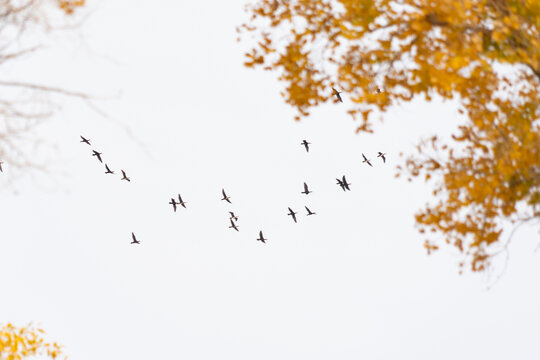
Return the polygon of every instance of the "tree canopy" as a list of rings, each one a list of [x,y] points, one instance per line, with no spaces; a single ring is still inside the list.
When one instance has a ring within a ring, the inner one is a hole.
[[[357,130],[371,132],[374,110],[384,113],[390,107],[422,95],[429,102],[434,96],[456,100],[465,120],[447,141],[435,136],[420,143],[416,154],[408,157],[396,176],[420,177],[433,186],[433,201],[415,215],[420,232],[425,235],[425,246],[429,253],[447,243],[462,252],[461,266],[468,264],[473,271],[484,271],[495,254],[506,248],[511,236],[502,236],[505,225],[540,220],[540,2],[536,0],[260,0],[246,8],[251,16],[249,21],[241,26],[240,31],[254,34],[257,41],[247,53],[245,65],[274,71],[285,85],[284,100],[298,111],[297,119],[308,116],[310,110],[322,103],[336,101],[332,95],[332,87],[347,93],[352,102],[349,114],[361,122]]]
[[[17,81],[14,77],[12,72],[4,72],[0,80],[0,161],[6,162],[11,169],[36,169],[43,170],[43,166],[35,161],[25,150],[25,145],[31,137],[30,142],[38,142],[30,135],[39,123],[51,116],[56,109],[53,103],[47,100],[45,94],[59,94],[78,97],[85,99],[87,95],[80,93],[34,83]],[[0,2],[0,66],[4,65],[30,55],[39,50],[41,46],[39,42],[42,37],[35,35],[46,33],[68,22],[76,9],[81,7],[85,4],[85,0],[7,0]],[[58,17],[57,12],[64,16]]]
[[[16,327],[9,323],[0,327],[0,360],[16,360],[40,356],[44,356],[51,359],[55,359],[62,355],[61,346],[55,342],[51,343],[44,340],[44,330],[34,327],[30,325],[26,327]]]

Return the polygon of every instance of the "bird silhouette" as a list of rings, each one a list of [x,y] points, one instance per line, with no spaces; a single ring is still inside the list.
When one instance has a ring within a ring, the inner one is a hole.
[[[308,186],[304,181],[304,191],[300,193],[302,193],[308,195],[310,193],[312,193],[312,191],[309,191]]]
[[[292,216],[293,219],[295,223],[297,222],[296,215],[298,213],[294,212],[290,207],[288,208],[289,212],[288,215]]]
[[[100,153],[94,150],[92,150],[93,152],[92,156],[96,156],[99,161],[102,162],[102,158],[101,157],[102,153]]]
[[[361,162],[366,163],[371,167],[372,167],[372,163],[371,165],[370,160],[369,161],[363,153],[362,152],[363,161]]]
[[[341,92],[336,90],[336,89],[332,87],[333,92],[333,96],[334,94],[337,98],[339,102],[343,102],[343,101],[340,95]]]
[[[223,198],[220,200],[224,200],[228,202],[229,203],[231,203],[230,199],[231,198],[227,196],[224,189],[222,189]]]
[[[340,187],[341,187],[343,191],[346,191],[347,190],[342,180],[341,180],[337,178],[336,177],[337,183]]]
[[[240,226],[238,224],[237,226],[231,218],[230,220],[231,226],[228,227],[234,229],[237,231],[239,231],[238,227]]]
[[[90,140],[85,138],[81,135],[80,136],[82,140],[79,142],[87,143],[85,144],[91,145],[90,142]]]
[[[378,152],[378,153],[377,157],[381,157],[383,161],[384,164],[385,162],[385,157],[386,153]]]
[[[125,180],[129,182],[130,182],[130,178],[128,177],[127,176],[124,170],[121,170],[121,171],[123,175],[123,178],[122,176],[121,180]]]
[[[134,233],[132,231],[132,239],[133,239],[131,243],[129,244],[140,244],[140,241],[137,240]]]
[[[305,148],[307,153],[308,151],[309,153],[309,147],[310,143],[305,140],[304,140],[301,142],[301,146],[302,144]]]
[[[111,171],[108,166],[109,165],[105,164],[106,170],[105,174],[114,174],[114,171]]]
[[[174,198],[171,198],[171,202],[170,200],[169,204],[173,205],[174,212],[176,212],[177,208],[177,204]]]
[[[230,219],[234,219],[234,221],[238,221],[238,216],[235,215],[234,212],[229,211],[230,217]]]
[[[349,185],[351,185],[351,183],[347,183],[347,179],[346,181],[345,175],[343,175],[342,180],[344,191],[345,189],[350,191]]]
[[[265,243],[267,239],[266,240],[263,236],[262,230],[261,232],[260,230],[259,237],[257,240],[262,242]]]
[[[0,162],[0,172],[3,172],[2,166],[3,162]]]
[[[317,213],[311,211],[306,205],[305,208],[306,209],[308,213],[307,212],[307,216],[314,215]]]
[[[186,208],[185,204],[188,202],[184,202],[181,197],[179,193],[178,196],[179,202],[177,204],[181,205],[182,207]]]

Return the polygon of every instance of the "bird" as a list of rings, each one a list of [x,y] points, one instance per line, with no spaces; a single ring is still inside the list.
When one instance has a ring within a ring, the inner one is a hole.
[[[0,161],[0,172],[3,172],[2,166],[3,162]]]
[[[336,89],[332,87],[333,93],[334,96],[335,94],[339,102],[343,102],[343,101],[340,95],[341,92],[336,90]]]
[[[133,239],[131,243],[129,244],[140,244],[140,241],[137,240],[133,232],[132,233],[132,239]]]
[[[309,147],[310,143],[305,140],[304,139],[301,143],[301,145],[302,145],[306,148],[306,152],[309,152]]]
[[[231,217],[230,218],[230,219],[234,219],[234,221],[238,221],[238,216],[237,216],[233,213],[235,212],[229,211]]]
[[[102,158],[101,157],[102,153],[100,153],[94,150],[92,150],[93,152],[92,156],[96,156],[99,161],[102,162]]]
[[[179,193],[178,196],[179,202],[177,204],[181,205],[182,207],[186,208],[185,204],[188,202],[184,202],[181,197]]]
[[[345,185],[344,185],[343,181],[337,178],[336,177],[337,183],[343,190],[344,191],[346,191]]]
[[[308,195],[310,193],[312,193],[312,191],[309,191],[308,186],[304,181],[304,191],[300,193],[302,193]]]
[[[174,212],[176,212],[177,208],[177,204],[174,198],[171,198],[171,202],[170,200],[169,204],[173,205]]]
[[[231,226],[228,227],[231,228],[232,228],[236,230],[237,231],[239,231],[238,226],[240,225],[236,225],[232,219],[230,219]]]
[[[224,200],[228,202],[229,203],[231,203],[230,199],[231,198],[227,196],[224,189],[222,189],[223,198],[220,200]]]
[[[343,175],[342,180],[343,185],[344,189],[345,191],[345,189],[350,191],[349,185],[351,185],[351,183],[347,183],[347,179],[346,181],[345,175]]]
[[[317,213],[311,211],[306,205],[305,208],[306,209],[308,213],[307,212],[307,216],[314,215]]]
[[[383,159],[383,163],[385,163],[385,157],[386,153],[383,153],[379,151],[377,157],[381,157]]]
[[[378,87],[377,89],[377,93],[381,93],[382,92],[381,88]]]
[[[294,216],[298,213],[294,212],[290,207],[288,208],[289,212],[288,215],[292,216],[293,219],[296,224],[297,221],[296,216]]]
[[[371,165],[370,160],[369,161],[363,153],[362,154],[364,160],[361,162],[366,163],[370,166],[371,167],[372,167],[372,163]]]
[[[105,174],[114,174],[114,171],[111,171],[106,163],[105,165],[107,172],[106,170]]]
[[[260,230],[259,237],[257,240],[262,242],[265,243],[267,239],[266,240],[263,236],[262,230],[261,232]]]
[[[124,170],[121,170],[121,171],[123,175],[123,178],[122,176],[121,180],[125,180],[129,182],[130,182],[130,178],[128,177],[127,176]]]
[[[85,138],[81,135],[80,136],[82,140],[79,142],[87,143],[85,144],[91,145],[90,142],[90,140]]]

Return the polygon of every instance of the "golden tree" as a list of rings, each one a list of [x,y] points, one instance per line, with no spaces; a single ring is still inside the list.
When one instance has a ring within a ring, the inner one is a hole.
[[[246,55],[245,65],[277,72],[286,89],[282,94],[287,102],[298,110],[297,119],[309,115],[309,109],[333,99],[331,88],[343,89],[353,101],[349,113],[361,122],[357,130],[370,132],[374,109],[383,113],[390,107],[422,95],[429,102],[435,95],[443,99],[455,99],[465,120],[447,142],[435,137],[418,144],[418,154],[407,158],[404,168],[398,167],[398,176],[406,172],[410,177],[421,177],[433,185],[434,201],[416,214],[419,231],[427,237],[425,245],[429,253],[445,243],[455,246],[463,255],[462,266],[468,263],[473,271],[485,271],[493,255],[506,248],[511,236],[503,237],[503,229],[507,223],[517,224],[540,218],[540,0],[260,0],[246,9],[251,15],[249,22],[241,26],[240,32],[253,34],[257,41]]]
[[[0,327],[0,360],[17,360],[39,356],[44,356],[51,359],[55,359],[62,355],[61,346],[55,342],[51,343],[45,341],[44,337],[44,330],[30,326],[18,328],[9,323]]]

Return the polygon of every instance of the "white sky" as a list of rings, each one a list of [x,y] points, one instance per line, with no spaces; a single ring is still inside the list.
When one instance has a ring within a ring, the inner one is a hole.
[[[283,103],[275,74],[245,69],[242,64],[246,44],[237,43],[235,28],[244,20],[243,1],[184,2],[119,0],[90,2],[91,16],[77,32],[53,34],[45,50],[4,69],[4,76],[108,96],[121,92],[120,98],[97,103],[112,119],[105,119],[80,102],[64,99],[64,109],[37,134],[56,146],[50,174],[10,185],[1,192],[0,272],[2,276],[0,319],[22,325],[32,321],[44,327],[50,338],[63,344],[70,359],[251,359],[540,359],[540,288],[537,281],[540,269],[537,228],[523,228],[515,234],[506,271],[493,288],[486,290],[502,270],[504,261],[491,278],[469,273],[458,276],[458,256],[451,248],[427,257],[414,224],[414,212],[429,200],[430,187],[394,178],[399,152],[409,153],[422,135],[448,134],[457,122],[457,111],[452,104],[416,102],[390,110],[374,135],[355,135],[356,124],[346,114],[348,103],[317,108],[309,119],[294,123],[292,109]],[[91,156],[91,148],[103,152],[104,160],[115,170],[125,169],[132,180],[130,184],[104,173],[103,165]],[[174,214],[168,200],[180,192],[189,207]],[[228,228],[228,210],[239,214],[240,233]],[[335,184],[335,178],[346,174],[353,191],[345,193]],[[299,212],[298,225],[286,215],[288,206]],[[220,200],[222,187],[231,196],[232,206]],[[299,193],[305,180],[313,191],[308,197]],[[373,160],[374,169],[361,163],[361,152]],[[377,151],[387,152],[388,160],[384,166],[376,156]],[[255,241],[260,229],[269,240],[266,245]],[[142,242],[139,246],[129,245],[132,230]],[[299,143],[305,138],[313,144],[308,154]],[[78,143],[81,134],[91,139],[92,147]],[[304,204],[318,213],[306,218]],[[5,164],[4,183],[9,180],[9,164]]]

